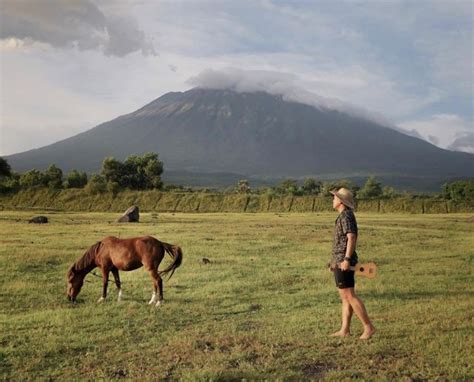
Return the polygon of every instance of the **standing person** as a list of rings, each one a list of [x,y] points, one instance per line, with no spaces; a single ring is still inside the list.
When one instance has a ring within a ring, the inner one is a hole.
[[[354,207],[354,199],[351,191],[345,188],[341,188],[330,192],[333,196],[333,208],[337,210],[339,214],[336,220],[335,227],[332,262],[335,263],[334,274],[336,283],[342,303],[342,322],[341,329],[332,335],[344,337],[350,335],[350,329],[351,319],[354,312],[361,321],[364,327],[364,331],[360,339],[368,339],[375,333],[375,328],[372,324],[369,318],[365,307],[362,301],[355,293],[354,287],[355,285],[354,271],[350,271],[350,267],[356,265],[358,261],[357,254],[355,250],[356,246],[358,231],[356,219],[353,211]]]

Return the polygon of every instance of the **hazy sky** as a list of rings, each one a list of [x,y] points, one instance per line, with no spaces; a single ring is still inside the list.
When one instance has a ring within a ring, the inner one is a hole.
[[[367,114],[417,134],[441,147],[474,152],[473,79],[473,1],[444,0],[440,1],[351,1],[321,0],[304,1],[238,0],[205,1],[101,0],[0,0],[0,156],[46,145],[89,129],[102,122],[132,111],[170,91],[183,91],[195,86],[231,87],[237,90],[265,90],[305,102]]]

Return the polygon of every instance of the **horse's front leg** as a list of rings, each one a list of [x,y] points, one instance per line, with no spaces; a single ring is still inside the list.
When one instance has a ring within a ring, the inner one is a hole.
[[[117,268],[113,268],[112,270],[112,274],[113,274],[116,286],[118,290],[118,296],[117,301],[121,301],[122,294],[121,285],[119,274],[119,272]]]
[[[107,294],[107,290],[109,278],[109,270],[102,269],[103,287],[103,291],[102,296],[98,301],[98,303],[104,302],[106,300]]]

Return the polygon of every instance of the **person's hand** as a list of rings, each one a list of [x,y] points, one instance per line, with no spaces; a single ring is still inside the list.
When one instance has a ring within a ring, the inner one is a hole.
[[[340,268],[342,271],[346,271],[350,270],[350,265],[349,261],[345,260],[340,264]]]

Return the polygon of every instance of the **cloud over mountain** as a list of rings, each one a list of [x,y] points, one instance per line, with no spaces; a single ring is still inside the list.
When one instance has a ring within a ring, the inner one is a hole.
[[[448,149],[458,151],[462,151],[467,152],[474,153],[474,132],[464,132],[459,134],[453,142],[448,148]]]
[[[266,70],[243,70],[231,67],[227,67],[219,70],[211,69],[206,69],[188,80],[188,84],[205,89],[228,90],[236,91],[240,93],[249,92],[249,93],[262,91],[274,95],[278,95],[282,96],[284,100],[297,102],[320,108],[343,111],[350,114],[386,124],[390,124],[387,120],[378,114],[350,104],[336,98],[322,96],[310,91],[304,89],[303,84],[304,81],[296,75],[288,73]]]

